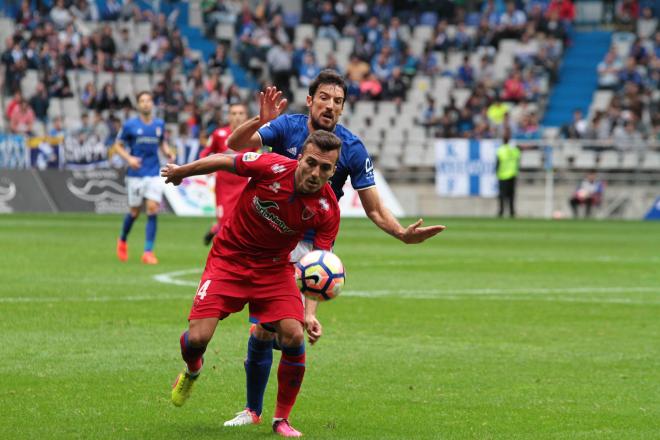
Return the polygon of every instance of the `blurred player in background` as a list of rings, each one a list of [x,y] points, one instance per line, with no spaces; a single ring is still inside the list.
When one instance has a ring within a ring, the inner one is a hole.
[[[310,114],[280,115],[287,105],[286,99],[282,99],[282,92],[271,86],[260,94],[260,114],[236,128],[227,141],[229,147],[234,149],[272,147],[273,152],[292,158],[299,156],[305,137],[318,130],[326,130],[332,132],[342,140],[342,148],[336,171],[330,182],[337,198],[341,198],[346,180],[350,175],[352,187],[357,191],[366,214],[382,230],[408,244],[422,242],[445,229],[442,225],[422,227],[422,219],[404,228],[382,202],[376,187],[372,162],[362,141],[346,128],[338,124],[345,102],[347,86],[342,76],[331,70],[323,70],[310,85],[306,103]],[[258,423],[263,405],[263,399],[273,358],[272,350],[275,334],[262,326],[256,325],[249,339],[245,367],[247,379],[247,400],[245,408],[232,419],[225,422],[225,426],[238,426]],[[310,342],[314,343],[322,336],[322,327],[316,316],[318,303],[310,298],[305,300],[305,323]],[[312,249],[313,230],[308,232],[291,255],[291,261],[297,261]]]
[[[330,251],[339,229],[339,208],[333,190],[327,183],[334,172],[340,154],[341,140],[328,131],[317,131],[304,140],[302,153],[297,161],[275,154],[243,153],[235,156],[215,155],[181,166],[170,164],[161,171],[167,181],[177,185],[186,177],[222,170],[251,178],[212,246],[189,317],[189,330],[182,334],[180,340],[181,352],[187,368],[178,376],[172,391],[172,402],[177,406],[184,405],[202,368],[203,356],[220,320],[243,309],[245,303],[249,304],[250,320],[266,324],[278,334],[282,352],[278,373],[277,403],[273,419],[273,430],[284,437],[298,437],[302,434],[290,426],[288,419],[301,386],[305,371],[304,312],[303,302],[294,278],[294,268],[289,262],[289,255],[308,229],[316,230],[313,247]]]
[[[139,115],[125,121],[118,135],[113,148],[128,164],[126,179],[128,198],[129,212],[124,219],[120,237],[117,243],[117,256],[120,261],[128,261],[128,251],[127,238],[135,221],[138,217],[143,203],[145,204],[147,217],[145,245],[141,260],[144,264],[157,264],[158,261],[153,251],[157,228],[157,215],[162,200],[163,182],[159,174],[160,167],[159,150],[172,162],[176,159],[176,155],[172,152],[164,139],[165,125],[162,119],[154,118],[152,114],[153,104],[152,93],[144,91],[137,94],[137,106]]]
[[[237,201],[239,196],[247,184],[248,178],[221,170],[216,173],[215,185],[216,211],[217,221],[205,235],[204,240],[205,245],[209,245],[213,238],[221,228],[224,218],[231,212]],[[225,153],[233,153],[234,151],[229,149],[226,143],[227,139],[232,133],[234,129],[247,120],[247,106],[242,103],[230,104],[228,117],[229,125],[214,130],[209,139],[206,148],[201,152],[200,157],[203,158],[212,154]]]

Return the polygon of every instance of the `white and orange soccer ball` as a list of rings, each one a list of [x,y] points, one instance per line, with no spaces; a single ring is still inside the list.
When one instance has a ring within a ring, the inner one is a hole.
[[[332,299],[339,295],[345,282],[346,277],[344,267],[340,259],[333,252],[318,250],[310,252],[301,258],[295,265],[295,274],[297,283],[300,290],[305,296],[318,301],[327,301]]]

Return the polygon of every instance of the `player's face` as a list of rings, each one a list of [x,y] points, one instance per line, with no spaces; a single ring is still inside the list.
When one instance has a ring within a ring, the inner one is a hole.
[[[153,101],[152,97],[148,94],[142,94],[138,102],[138,109],[141,114],[146,116],[151,115],[153,108]]]
[[[247,111],[244,105],[234,105],[230,107],[228,119],[229,119],[229,124],[232,129],[234,129],[247,120]]]
[[[321,129],[329,131],[333,131],[343,110],[344,102],[345,98],[343,89],[339,86],[334,84],[321,84],[313,97],[307,96],[307,105],[309,108],[311,124],[315,130]]]
[[[309,144],[304,150],[302,154],[299,158],[299,165],[296,171],[296,191],[303,193],[313,193],[319,191],[325,185],[335,172],[337,161],[339,157],[339,150],[329,151],[323,151],[313,144]]]

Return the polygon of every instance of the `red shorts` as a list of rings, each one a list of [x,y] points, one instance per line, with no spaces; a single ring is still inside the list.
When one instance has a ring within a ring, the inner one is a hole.
[[[240,280],[217,280],[206,279],[203,275],[188,318],[190,320],[214,317],[222,319],[233,313],[241,311],[247,302],[249,306],[250,321],[257,323],[271,323],[287,318],[295,319],[304,324],[304,308],[302,296],[296,285],[294,277],[287,276],[277,280],[267,286],[258,285]]]

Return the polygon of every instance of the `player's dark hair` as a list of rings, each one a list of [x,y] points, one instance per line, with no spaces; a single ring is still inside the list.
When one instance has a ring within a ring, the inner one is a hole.
[[[141,91],[137,93],[136,97],[136,101],[140,102],[139,101],[141,97],[142,96],[146,94],[153,98],[153,94],[149,91],[144,90],[146,91]]]
[[[246,102],[242,101],[238,101],[230,103],[228,107],[230,108],[234,106],[243,106],[247,111],[249,107]]]
[[[342,143],[341,139],[334,134],[330,132],[323,130],[316,130],[307,137],[304,142],[302,151],[303,155],[306,149],[309,144],[313,144],[317,146],[321,151],[326,152],[337,150],[341,150]]]
[[[309,96],[314,97],[315,94],[319,86],[328,84],[335,85],[341,87],[344,93],[344,98],[346,98],[347,92],[347,85],[343,77],[335,71],[331,69],[325,69],[321,71],[310,85],[308,90]]]

